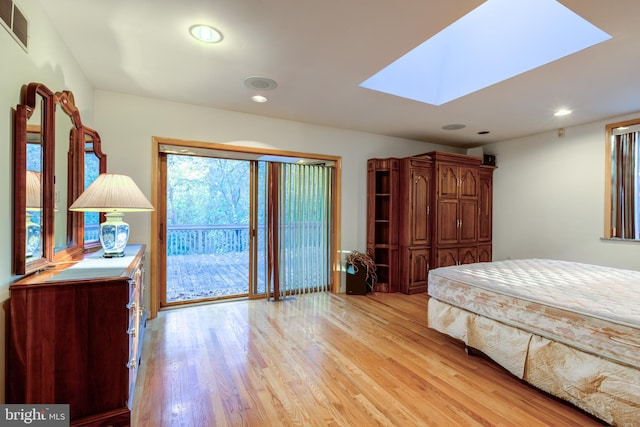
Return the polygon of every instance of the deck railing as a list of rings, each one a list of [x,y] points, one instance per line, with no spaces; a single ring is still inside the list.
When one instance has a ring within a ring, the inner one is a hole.
[[[167,231],[167,255],[182,255],[215,254],[241,252],[248,250],[249,240],[248,225],[221,225],[213,226],[191,225],[183,225],[181,226],[168,226]],[[99,224],[85,226],[85,241],[95,241],[99,240]]]
[[[90,242],[97,241],[101,238],[99,233],[100,229],[99,224],[85,224],[84,233],[84,238],[85,242],[89,241]]]
[[[173,225],[167,227],[167,255],[214,254],[241,252],[249,250],[249,225],[235,224],[237,225],[217,225],[213,226],[193,225]],[[290,247],[316,247],[320,245],[322,238],[320,234],[324,226],[320,223],[299,223],[286,226],[292,228],[304,228],[307,236],[303,242],[298,242]],[[264,232],[258,232],[258,247],[263,248]],[[290,246],[285,242],[281,242],[282,247]]]
[[[218,225],[214,226],[194,225],[183,225],[179,226],[167,226],[167,255],[219,254],[233,252],[242,252],[249,249],[249,229],[248,225]]]
[[[249,246],[249,225],[235,224],[237,225],[217,225],[213,226],[195,225],[173,225],[167,227],[167,255],[219,254],[241,252],[248,250]],[[321,224],[317,223],[302,223],[290,225],[291,228],[306,227],[309,238],[302,244],[306,247],[314,247],[319,243],[316,232],[320,232]],[[99,225],[85,226],[85,240],[99,240]],[[264,233],[258,233],[259,238],[263,239]]]

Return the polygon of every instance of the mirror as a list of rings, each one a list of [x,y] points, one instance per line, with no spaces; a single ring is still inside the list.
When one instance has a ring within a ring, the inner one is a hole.
[[[43,227],[43,222],[42,209],[43,203],[42,180],[43,150],[41,126],[39,122],[40,118],[37,109],[27,123],[26,172],[26,207],[25,211],[26,217],[26,243],[25,254],[27,258],[33,261],[43,257],[43,250],[41,234]]]
[[[72,97],[68,97],[68,92],[56,93],[55,136],[55,170],[54,193],[54,255],[78,244],[73,232],[73,223],[68,223],[68,213],[67,209],[70,194],[68,190],[71,183],[70,178],[74,174],[69,172],[68,165],[72,164],[72,157],[74,141],[74,130],[73,115],[76,110],[75,104]]]
[[[23,87],[21,94],[22,103],[16,107],[15,116],[14,153],[14,270],[16,274],[24,274],[44,267],[53,260],[52,240],[53,232],[53,209],[46,209],[52,202],[54,173],[53,169],[54,127],[53,119],[54,113],[54,94],[45,86],[35,82]]]
[[[97,132],[83,125],[72,93],[68,91],[54,93],[41,83],[30,83],[22,88],[21,102],[15,110],[14,160],[14,274],[27,274],[44,268],[54,262],[68,257],[88,247],[99,246],[99,241],[96,236],[95,245],[90,233],[84,233],[85,214],[77,212],[68,212],[68,207],[100,173],[106,172],[106,161]],[[87,223],[90,228],[101,219],[88,218]]]
[[[93,130],[85,127],[81,130],[83,146],[82,152],[83,161],[79,162],[82,166],[84,170],[78,175],[84,177],[83,181],[82,192],[102,173],[106,173],[106,155],[102,152],[100,136]],[[90,212],[81,213],[83,225],[83,243],[85,247],[100,247],[99,232],[99,224],[105,221],[104,213]]]

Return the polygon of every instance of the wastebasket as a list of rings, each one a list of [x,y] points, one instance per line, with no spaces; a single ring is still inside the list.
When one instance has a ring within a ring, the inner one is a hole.
[[[367,291],[367,283],[366,279],[367,271],[366,266],[359,263],[355,263],[353,264],[347,265],[346,283],[346,293],[349,295],[366,295]]]

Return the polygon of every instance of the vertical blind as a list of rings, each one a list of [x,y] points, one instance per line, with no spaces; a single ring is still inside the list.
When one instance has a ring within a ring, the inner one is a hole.
[[[298,164],[294,163],[279,163],[277,177],[278,186],[276,231],[277,243],[276,251],[278,267],[275,271],[273,294],[275,299],[291,295],[328,290],[330,283],[330,267],[332,218],[331,211],[333,181],[334,177],[333,168],[323,165]]]

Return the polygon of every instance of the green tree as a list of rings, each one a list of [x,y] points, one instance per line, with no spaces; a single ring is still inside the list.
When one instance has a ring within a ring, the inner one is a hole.
[[[249,161],[212,158],[178,155],[168,155],[167,189],[167,216],[169,225],[244,224],[248,223],[249,213]]]

